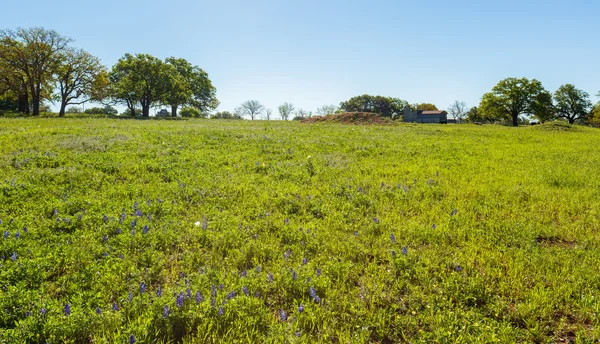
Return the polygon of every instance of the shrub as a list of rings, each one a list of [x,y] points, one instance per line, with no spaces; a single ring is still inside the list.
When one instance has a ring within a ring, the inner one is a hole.
[[[183,107],[179,113],[182,117],[186,117],[205,118],[206,116],[206,114],[201,113],[197,108],[191,107]]]
[[[232,119],[239,120],[243,119],[240,115],[236,114],[232,114],[231,112],[225,111],[221,111],[223,112],[218,112],[211,116],[212,119]]]

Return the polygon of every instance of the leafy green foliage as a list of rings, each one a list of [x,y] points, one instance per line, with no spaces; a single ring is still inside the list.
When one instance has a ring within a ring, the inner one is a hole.
[[[219,111],[221,112],[217,112],[209,117],[212,119],[230,119],[241,120],[243,119],[240,115],[232,113],[228,111]]]
[[[410,105],[411,109],[416,110],[432,111],[436,111],[439,109],[434,104],[428,103],[418,103]]]
[[[340,103],[340,110],[347,112],[376,113],[384,117],[395,118],[401,114],[404,108],[408,106],[407,102],[398,98],[385,97],[381,96],[373,96],[364,94],[364,95],[354,97],[345,102]]]
[[[127,343],[132,334],[139,343],[208,342],[282,342],[315,343],[446,342],[487,343],[593,341],[599,338],[600,276],[594,272],[600,264],[599,180],[598,175],[600,131],[579,126],[577,131],[550,131],[528,128],[435,125],[355,126],[259,121],[151,121],[53,118],[46,119],[0,120],[0,341],[10,343]]]
[[[205,118],[207,116],[206,113],[202,113],[199,109],[192,107],[184,107],[180,112],[180,116],[184,117]]]
[[[559,88],[554,94],[554,108],[557,117],[566,119],[572,125],[577,119],[585,119],[588,115],[592,107],[592,104],[588,93],[578,89],[572,84],[566,84],[559,87]]]

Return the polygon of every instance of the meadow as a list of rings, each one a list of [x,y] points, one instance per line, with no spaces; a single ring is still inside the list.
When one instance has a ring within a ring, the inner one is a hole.
[[[81,118],[0,119],[0,343],[219,343],[238,342],[275,343],[358,343],[593,342],[600,339],[600,132],[596,129],[550,125],[514,128],[490,125],[410,125],[368,126],[270,121],[233,121],[217,120],[153,121]]]

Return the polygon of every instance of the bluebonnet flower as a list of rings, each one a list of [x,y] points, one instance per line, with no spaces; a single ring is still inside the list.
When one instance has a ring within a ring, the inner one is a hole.
[[[46,310],[45,308],[41,308],[40,311],[40,315],[44,316],[46,314]]]
[[[230,300],[236,296],[236,292],[235,291],[231,291],[226,297],[227,300]]]
[[[4,231],[4,237],[5,239],[9,238],[10,234],[8,231]]]
[[[248,290],[246,286],[243,286],[242,289],[243,292],[246,296],[249,295],[249,294]]]
[[[246,270],[243,270],[241,273],[241,277],[247,277],[247,273]]]
[[[408,186],[404,186],[403,188],[405,192],[408,192],[409,191],[407,187]]]
[[[108,217],[105,215],[103,215],[103,222],[106,223],[108,222]]]
[[[224,286],[223,284],[219,284],[219,288],[218,286],[219,290],[221,290],[225,287]]]
[[[63,310],[65,315],[68,316],[71,314],[71,308],[69,303],[66,303]]]
[[[395,243],[396,241],[395,235],[393,233],[391,234],[390,235],[390,239],[392,243]]]
[[[391,252],[393,257],[395,258],[396,257],[396,253],[395,250],[391,250],[393,251]]]
[[[145,225],[143,228],[143,233],[146,234],[148,233],[149,229],[148,225]]]
[[[298,313],[302,313],[304,310],[304,306],[301,304],[298,308]]]
[[[129,340],[129,344],[135,344],[136,342],[135,336],[132,334],[131,336],[130,334]]]
[[[281,321],[286,321],[287,319],[287,315],[285,311],[284,310],[280,310],[280,317]]]
[[[301,337],[302,333],[301,331],[297,331],[293,334],[297,337]]]
[[[100,307],[97,307],[96,310],[96,314],[100,315],[102,312]]]
[[[128,300],[131,302],[133,298],[133,295],[131,291],[129,291],[128,296]]]
[[[58,212],[57,208],[55,208],[53,209],[53,213],[56,217],[58,214]]]
[[[358,190],[359,193],[362,193],[363,190],[362,187],[359,187]]]
[[[168,317],[169,313],[169,306],[167,305],[165,305],[163,311],[163,317],[166,318]]]
[[[436,229],[437,227],[434,223],[432,226],[432,229]]]
[[[414,180],[414,184],[417,184],[417,179],[415,178]]]
[[[259,273],[261,272],[261,266],[257,266],[256,270],[258,274]]]
[[[117,232],[118,234],[122,234],[122,232],[121,228],[117,228]]]
[[[25,226],[23,229],[24,234],[25,233],[28,233],[28,227]]]
[[[321,298],[318,296],[315,288],[311,286],[309,292],[309,293],[311,297],[316,303],[320,303],[321,302]]]
[[[337,258],[338,263],[341,263],[342,259],[341,261],[341,258]]]
[[[224,311],[223,307],[219,307],[218,312],[219,315],[222,316],[224,315]]]
[[[119,309],[119,307],[117,303],[113,303],[112,308],[113,311],[118,311]]]
[[[131,223],[131,228],[134,229],[137,223],[137,218],[134,218]]]
[[[151,200],[147,200],[146,203],[149,207],[151,204]]]
[[[358,234],[358,231],[354,231],[354,236],[358,236],[359,232]]]
[[[152,221],[152,214],[148,214],[148,220],[151,221]]]
[[[257,291],[256,293],[255,291],[255,297],[260,298],[261,294],[261,293]]]
[[[284,223],[285,225],[289,225],[289,219],[285,218],[287,219],[284,219]]]
[[[138,209],[135,213],[136,216],[139,217],[143,216],[143,213],[139,210]]]
[[[270,272],[268,275],[268,278],[269,282],[273,282],[273,276]]]
[[[318,278],[321,274],[321,271],[318,267],[316,270],[316,275]]]
[[[103,234],[102,240],[105,244],[108,240],[108,238],[106,234]]]
[[[20,234],[18,230],[15,234],[15,238],[18,239],[20,238]]]
[[[297,274],[294,270],[290,268],[290,270],[292,274],[292,279],[295,280],[297,279]]]
[[[190,298],[192,297],[190,288],[187,288],[186,291],[186,295],[189,299]]]
[[[455,269],[457,272],[461,272],[462,270],[462,269],[461,265],[457,265],[455,268]]]
[[[375,218],[373,219],[375,223],[380,223],[380,221],[377,217],[373,217]]]
[[[32,312],[28,311],[25,313],[26,317],[28,317],[32,314],[30,313]]]
[[[284,256],[287,260],[291,254],[291,250],[288,248],[284,254]]]
[[[13,252],[11,256],[11,259],[13,262],[17,260],[17,256],[16,252]]]
[[[212,297],[216,296],[216,289],[215,285],[212,285],[211,288],[211,296],[214,296]]]
[[[306,265],[308,262],[308,260],[305,256],[302,261],[302,265]]]
[[[138,203],[136,200],[134,203],[133,210],[134,208],[134,212],[136,212],[138,209]]]
[[[182,307],[184,302],[184,296],[183,292],[179,292],[181,293],[176,297],[176,304],[178,307]]]
[[[2,225],[2,223],[3,223],[1,219],[0,220],[0,225]]]
[[[384,182],[381,183],[381,188],[384,188],[385,186]]]
[[[161,289],[160,285],[156,291],[156,295],[157,297],[161,297],[162,295],[162,287]]]
[[[195,295],[196,304],[197,303],[199,303],[203,301],[204,299],[201,293],[199,292],[201,291],[197,291]]]
[[[146,287],[147,287],[145,283],[143,282],[141,282],[140,287],[140,293],[144,293],[146,291]]]
[[[82,214],[79,214],[77,218],[78,221],[81,221],[83,216]]]
[[[203,218],[202,226],[203,230],[206,230],[207,228],[207,221],[206,216],[205,218],[203,214],[202,218]]]
[[[402,248],[402,253],[403,255],[407,255],[408,254],[407,247],[405,246],[403,247]]]
[[[306,280],[308,284],[308,282],[311,282],[311,278],[309,277],[308,276]]]

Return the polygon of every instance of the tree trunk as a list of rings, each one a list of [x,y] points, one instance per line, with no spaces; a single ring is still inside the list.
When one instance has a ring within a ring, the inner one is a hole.
[[[172,110],[171,112],[171,116],[173,117],[177,117],[177,113],[178,105],[171,105]]]
[[[150,117],[149,116],[149,114],[150,106],[148,105],[142,105],[142,116],[146,118]]]
[[[514,126],[518,126],[518,114],[515,115],[514,113],[512,116],[512,125]]]
[[[61,102],[61,105],[59,113],[59,117],[64,117],[66,112],[66,106],[67,106],[66,102]]]
[[[570,124],[574,124],[575,118],[568,118],[569,125]]]
[[[18,98],[18,111],[22,113],[29,114],[29,101],[27,92],[23,92],[25,93],[20,94]]]

